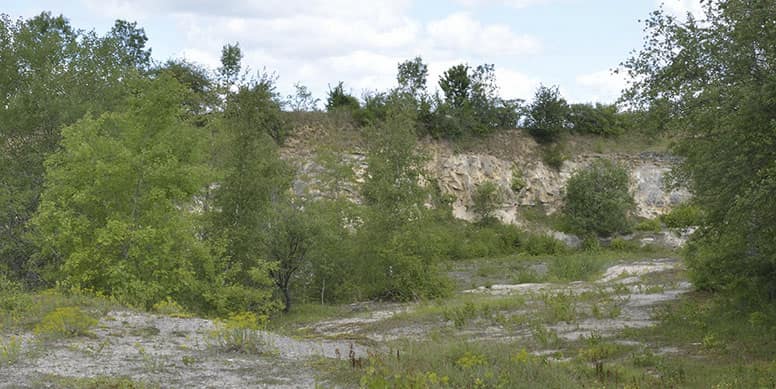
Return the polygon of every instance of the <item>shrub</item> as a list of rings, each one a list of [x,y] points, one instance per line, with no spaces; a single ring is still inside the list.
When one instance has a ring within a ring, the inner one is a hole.
[[[558,143],[543,147],[542,150],[542,158],[545,164],[556,170],[560,170],[565,160],[567,160],[568,156],[563,145]]]
[[[580,133],[587,133],[607,136],[623,134],[623,121],[619,118],[616,105],[612,104],[608,105],[599,103],[594,105],[590,104],[571,104],[569,112],[569,120],[574,131]]]
[[[634,225],[634,229],[638,231],[651,232],[660,232],[662,227],[659,219],[645,219]]]
[[[357,98],[345,92],[344,89],[343,82],[339,82],[335,88],[329,90],[326,105],[327,112],[332,112],[338,110],[343,110],[355,113],[360,109],[360,104]]]
[[[58,308],[44,316],[42,320],[36,326],[34,330],[36,335],[49,338],[58,337],[67,337],[84,336],[89,335],[89,329],[97,324],[98,320],[90,316],[77,307],[64,307]]]
[[[211,338],[214,346],[222,351],[244,353],[248,354],[255,353],[260,353],[265,349],[266,343],[258,330],[267,326],[267,316],[257,316],[251,312],[232,313],[227,320],[217,323],[217,329],[211,333]]]
[[[564,211],[569,227],[577,233],[607,235],[617,232],[626,232],[629,227],[629,218],[635,203],[629,192],[629,174],[624,168],[609,161],[602,160],[594,163],[588,168],[577,172],[569,179],[566,191]]]
[[[685,203],[678,206],[669,213],[661,216],[662,222],[666,224],[667,227],[672,228],[684,228],[692,226],[697,226],[701,224],[703,220],[704,214],[701,208],[695,205]]]
[[[501,195],[498,186],[491,181],[486,181],[477,186],[476,190],[472,195],[472,199],[473,203],[471,208],[479,217],[481,222],[491,222],[495,217],[495,212],[501,201]]]
[[[516,194],[523,190],[526,186],[526,182],[522,170],[516,167],[512,171],[511,190]]]
[[[548,235],[536,235],[530,234],[525,239],[522,247],[527,254],[534,255],[554,255],[563,253],[567,251],[567,248],[564,243]]]

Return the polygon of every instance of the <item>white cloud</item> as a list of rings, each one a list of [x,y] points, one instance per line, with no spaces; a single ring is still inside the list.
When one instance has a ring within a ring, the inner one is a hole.
[[[456,0],[455,2],[459,4],[463,5],[467,7],[479,7],[491,5],[502,5],[511,7],[516,8],[524,8],[532,6],[546,4],[561,1],[563,0]]]
[[[431,41],[432,46],[437,49],[487,56],[502,55],[529,54],[537,52],[541,46],[537,38],[527,35],[517,35],[508,26],[499,24],[483,25],[466,13],[454,13],[443,19],[430,22],[425,29]]]
[[[219,67],[221,47],[226,43],[239,42],[244,55],[243,65],[254,71],[265,69],[279,73],[278,87],[282,94],[289,94],[295,82],[300,81],[311,89],[316,96],[323,98],[329,86],[344,79],[346,88],[359,96],[363,90],[384,90],[395,85],[396,64],[420,54],[430,69],[428,84],[432,92],[436,87],[439,75],[450,66],[461,63],[477,64],[494,62],[497,66],[497,79],[505,96],[526,98],[537,83],[534,79],[509,67],[510,56],[534,54],[540,50],[541,45],[538,38],[517,32],[507,25],[482,22],[461,11],[426,23],[410,16],[411,0],[377,0],[366,2],[359,0],[268,0],[257,1],[223,0],[216,2],[201,0],[82,0],[92,13],[107,18],[120,18],[140,21],[141,27],[146,20],[169,20],[169,29],[176,33],[172,47],[177,47],[174,55],[214,68]],[[508,0],[512,6],[536,4],[549,0]],[[151,47],[156,38],[152,36]]]
[[[580,101],[587,100],[595,102],[613,102],[619,98],[622,90],[627,87],[628,76],[622,72],[615,74],[610,70],[604,70],[586,74],[580,75],[576,77],[576,82],[580,88],[575,88],[582,91],[581,95],[586,97],[586,99],[574,99]]]
[[[686,17],[688,13],[692,14],[694,18],[699,19],[704,15],[703,7],[700,0],[656,0],[657,5],[663,4],[665,10],[670,14],[682,19]]]

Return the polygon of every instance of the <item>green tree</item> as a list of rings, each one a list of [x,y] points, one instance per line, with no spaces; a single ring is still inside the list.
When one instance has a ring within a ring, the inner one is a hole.
[[[416,57],[410,60],[407,60],[398,64],[397,80],[399,86],[399,90],[411,96],[417,101],[421,101],[426,96],[426,85],[428,74],[428,66],[423,62],[421,57]]]
[[[210,266],[208,253],[202,242],[196,239],[192,213],[186,210],[207,181],[207,170],[202,163],[203,149],[201,131],[179,119],[185,90],[172,78],[164,76],[152,81],[138,80],[134,85],[136,92],[122,112],[104,114],[96,118],[88,116],[63,130],[62,148],[46,159],[46,186],[39,209],[33,220],[36,241],[41,250],[39,257],[46,278],[71,287],[89,289],[116,297],[119,301],[147,308],[169,296],[193,308],[201,304],[201,285],[198,276],[206,273]]]
[[[265,235],[263,240],[268,259],[273,262],[270,268],[270,274],[275,284],[282,294],[284,303],[284,312],[289,312],[292,304],[291,293],[291,285],[292,277],[302,268],[308,265],[309,255],[317,241],[317,227],[314,219],[309,218],[302,210],[302,206],[288,202],[276,202],[267,219]]]
[[[464,109],[469,103],[470,91],[472,82],[469,73],[469,66],[464,64],[460,64],[452,67],[443,73],[439,81],[439,85],[445,96],[445,101],[457,110]]]
[[[646,38],[642,50],[623,65],[635,80],[625,97],[636,106],[647,107],[667,101],[671,104],[668,126],[680,130],[682,137],[674,151],[684,157],[675,173],[677,179],[688,186],[705,215],[702,227],[694,234],[688,250],[687,261],[696,285],[702,288],[727,289],[748,293],[750,297],[762,297],[771,302],[776,298],[776,175],[776,12],[771,0],[729,0],[704,2],[705,13],[700,20],[689,18],[685,20],[666,15],[662,10],[655,11],[646,22]]]
[[[561,96],[557,86],[551,87],[546,87],[542,85],[536,91],[533,101],[528,108],[528,113],[526,121],[526,126],[533,137],[540,143],[549,143],[558,140],[563,132],[567,127],[568,105],[566,101]]]
[[[320,99],[314,98],[312,94],[307,87],[299,82],[294,83],[295,94],[287,96],[287,102],[290,108],[294,112],[311,112],[319,110],[318,105]]]
[[[122,107],[129,91],[127,83],[137,77],[135,68],[127,68],[121,59],[129,56],[111,35],[100,37],[94,33],[75,30],[64,17],[43,13],[28,20],[11,20],[5,15],[0,15],[0,263],[15,274],[35,283],[39,279],[27,261],[36,251],[34,245],[25,237],[29,229],[28,221],[38,207],[43,184],[45,158],[59,147],[62,127],[72,124],[88,111],[96,115]]]
[[[228,87],[237,84],[241,68],[241,63],[243,56],[242,52],[239,46],[239,42],[232,44],[227,44],[222,47],[221,58],[220,57],[221,67],[217,70],[223,83]]]
[[[117,55],[119,64],[129,68],[136,68],[140,70],[144,70],[150,66],[151,56],[151,49],[144,48],[148,40],[143,28],[138,28],[136,22],[129,22],[122,20],[116,20],[114,25],[109,34],[112,42],[117,47],[112,51]]]
[[[472,211],[478,215],[482,223],[486,224],[495,221],[495,212],[498,208],[501,202],[501,195],[498,187],[493,181],[486,181],[478,185],[472,196]]]
[[[332,112],[336,110],[344,110],[352,113],[356,112],[361,108],[357,98],[349,94],[344,91],[344,84],[341,80],[335,88],[329,90],[326,105],[327,112]]]
[[[589,168],[575,172],[567,183],[564,210],[569,225],[576,233],[587,234],[609,235],[613,233],[628,231],[630,224],[629,218],[635,203],[629,191],[629,175],[626,169],[607,160],[595,161]]]

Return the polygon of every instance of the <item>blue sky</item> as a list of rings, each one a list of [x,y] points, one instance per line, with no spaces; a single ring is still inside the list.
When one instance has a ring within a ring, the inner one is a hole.
[[[296,81],[306,85],[322,100],[329,86],[343,80],[347,88],[358,96],[365,90],[384,90],[395,85],[396,63],[420,54],[430,69],[429,85],[434,89],[440,73],[458,63],[495,63],[497,80],[503,96],[530,100],[538,84],[560,85],[561,93],[570,101],[614,102],[625,83],[623,76],[612,75],[610,71],[628,58],[630,52],[641,47],[643,25],[638,22],[663,3],[666,10],[674,15],[699,14],[698,0],[371,0],[273,0],[251,1],[227,0],[78,0],[66,1],[44,0],[11,1],[0,0],[0,11],[14,17],[30,17],[46,10],[68,17],[74,27],[105,33],[118,18],[136,22],[146,30],[153,56],[158,61],[181,57],[213,68],[217,67],[222,44],[238,41],[244,53],[244,65],[255,71],[264,69],[278,73],[278,90],[285,95],[291,92]]]

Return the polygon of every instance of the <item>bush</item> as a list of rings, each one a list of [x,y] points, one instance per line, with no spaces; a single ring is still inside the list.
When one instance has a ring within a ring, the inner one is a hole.
[[[36,335],[44,337],[67,337],[84,336],[89,335],[89,329],[97,324],[98,320],[90,316],[77,307],[63,307],[58,308],[44,316],[40,323],[36,326],[34,331]]]
[[[697,226],[702,223],[704,215],[702,209],[695,205],[685,203],[678,206],[669,213],[661,216],[662,223],[665,223],[668,228],[684,228],[692,226]]]
[[[526,182],[522,170],[516,167],[512,171],[511,190],[516,194],[526,187]]]
[[[477,186],[476,190],[472,195],[472,211],[476,213],[479,217],[481,222],[485,223],[493,221],[495,218],[495,212],[501,201],[501,195],[498,186],[491,181],[486,181]]]
[[[558,143],[551,145],[542,148],[542,158],[545,164],[556,170],[560,170],[565,160],[567,160],[568,156],[563,145]]]
[[[629,174],[624,168],[609,161],[602,160],[594,163],[588,168],[577,172],[569,179],[566,191],[564,211],[569,226],[573,231],[584,235],[589,234],[608,235],[618,232],[626,232],[630,227],[629,218],[635,203],[629,192]]]
[[[561,254],[567,251],[566,245],[562,242],[548,235],[537,235],[529,234],[525,239],[521,248],[530,255],[554,255]]]
[[[571,104],[569,114],[569,120],[574,131],[578,133],[585,133],[608,136],[619,135],[624,132],[622,121],[619,116],[616,105],[607,105],[598,103],[594,105],[590,104]]]
[[[651,232],[660,232],[662,227],[659,219],[646,219],[641,221],[634,226],[634,229],[638,231]]]
[[[214,346],[222,351],[243,353],[247,354],[260,353],[265,349],[266,343],[258,330],[266,327],[267,320],[267,316],[257,316],[251,312],[243,312],[239,313],[231,314],[227,320],[217,323],[217,329],[211,333],[211,338]]]

